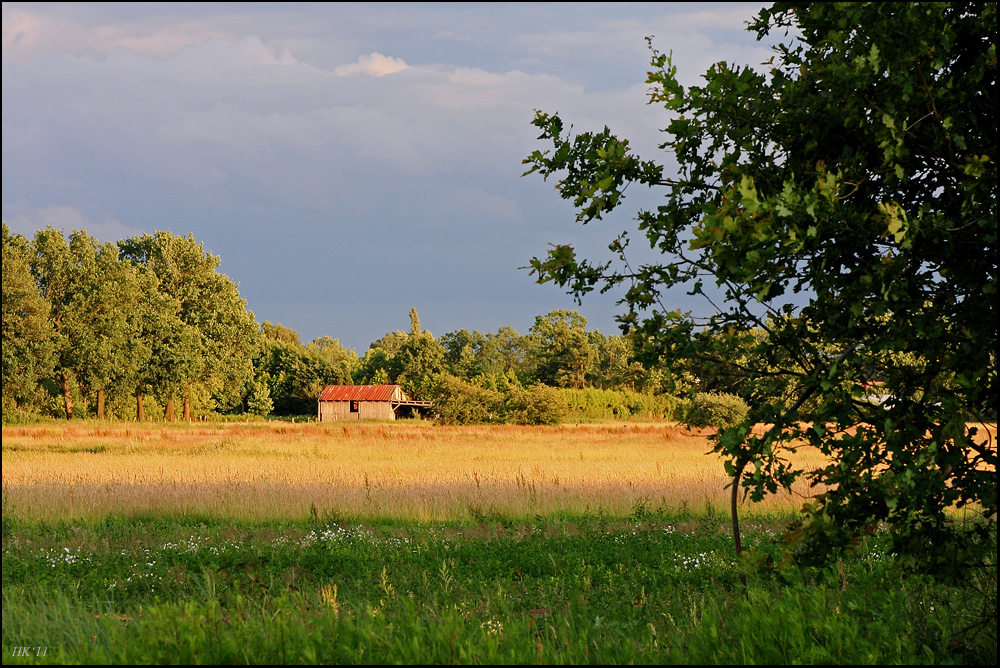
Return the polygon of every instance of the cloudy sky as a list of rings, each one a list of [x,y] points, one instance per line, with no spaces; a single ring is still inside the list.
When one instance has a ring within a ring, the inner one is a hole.
[[[193,235],[221,259],[222,271],[236,281],[258,321],[280,322],[298,331],[304,340],[330,334],[362,354],[381,334],[409,327],[408,311],[417,306],[423,326],[438,335],[464,327],[487,332],[508,325],[525,334],[536,316],[557,308],[577,308],[595,329],[616,334],[614,295],[586,299],[579,308],[555,286],[538,286],[523,266],[553,243],[573,243],[599,256],[640,206],[655,203],[655,193],[629,191],[621,216],[588,228],[574,224],[572,207],[538,176],[522,177],[524,156],[541,147],[531,120],[535,109],[559,113],[581,131],[611,126],[641,157],[668,160],[655,147],[668,120],[663,109],[646,105],[647,34],[661,52],[672,51],[682,82],[694,84],[709,65],[720,60],[757,65],[771,54],[743,25],[759,10],[757,4],[267,4],[4,4],[3,9],[2,216],[12,230],[29,236],[42,227],[82,229],[108,242],[157,229]],[[700,308],[677,295],[677,306]]]

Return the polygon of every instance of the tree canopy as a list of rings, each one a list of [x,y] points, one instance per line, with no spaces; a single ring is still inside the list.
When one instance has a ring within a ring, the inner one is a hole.
[[[579,298],[594,289],[624,288],[622,322],[647,358],[662,358],[677,366],[695,358],[703,368],[730,363],[725,351],[739,348],[743,376],[779,380],[791,397],[762,403],[743,424],[722,431],[715,444],[738,484],[757,500],[805,475],[817,488],[789,551],[799,559],[823,558],[884,522],[904,563],[947,576],[979,562],[996,523],[996,447],[976,424],[996,418],[997,255],[996,5],[992,3],[775,3],[749,23],[760,39],[783,30],[787,37],[764,68],[717,63],[705,73],[703,86],[682,87],[670,57],[652,48],[649,103],[663,106],[669,117],[662,146],[680,166],[668,175],[661,161],[639,159],[611,130],[573,134],[558,115],[538,111],[534,122],[549,148],[531,153],[526,174],[559,175],[558,192],[577,206],[577,222],[591,223],[620,206],[630,183],[664,190],[664,201],[655,209],[636,212],[636,228],[613,236],[610,261],[582,260],[570,246],[556,246],[530,263],[540,281],[555,281]],[[718,306],[704,323],[668,306],[672,287],[703,295]],[[806,442],[830,456],[830,465],[806,472],[791,468],[784,454]],[[630,263],[629,240],[637,232],[664,259],[641,265]],[[968,526],[952,521],[952,508],[971,510],[983,521]],[[750,434],[753,419],[774,425],[764,436]],[[872,387],[879,387],[885,402],[872,401]]]
[[[3,286],[4,320],[3,393],[5,410],[60,414],[68,418],[90,414],[104,420],[106,396],[114,406],[111,413],[122,418],[131,412],[140,420],[145,419],[145,395],[150,394],[165,403],[162,416],[172,420],[173,397],[183,395],[186,419],[192,418],[192,400],[202,413],[213,410],[226,411],[240,405],[243,383],[253,376],[252,358],[259,345],[257,326],[234,282],[217,271],[219,261],[192,238],[161,232],[103,244],[80,229],[67,234],[51,227],[37,231],[32,240],[12,233],[3,224]]]
[[[257,325],[244,300],[239,295],[237,286],[226,276],[218,272],[219,258],[205,251],[204,247],[191,236],[185,237],[159,231],[151,235],[143,235],[119,242],[122,257],[150,270],[157,278],[160,291],[177,301],[181,345],[174,347],[173,375],[167,379],[168,389],[178,391],[184,396],[184,418],[191,418],[190,387],[193,383],[201,384],[211,393],[231,405],[238,403],[241,385],[252,373],[251,360],[257,344]]]
[[[2,380],[4,408],[15,405],[34,394],[39,381],[51,374],[54,364],[54,333],[49,317],[51,308],[41,295],[31,273],[31,250],[25,239],[12,236],[5,221],[2,225],[2,266]]]

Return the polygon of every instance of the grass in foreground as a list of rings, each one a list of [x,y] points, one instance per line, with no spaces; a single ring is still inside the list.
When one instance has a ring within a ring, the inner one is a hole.
[[[481,523],[230,522],[204,518],[109,518],[104,522],[28,523],[5,520],[3,546],[3,662],[8,663],[941,663],[988,662],[996,656],[996,618],[984,617],[982,606],[996,600],[995,572],[970,588],[952,589],[897,572],[875,538],[829,571],[755,576],[744,596],[724,517],[679,515],[637,507],[631,517],[617,520],[595,515],[562,515]],[[773,552],[772,536],[784,520],[763,516],[746,521],[747,543],[760,553]],[[31,656],[13,656],[16,647],[33,647]]]

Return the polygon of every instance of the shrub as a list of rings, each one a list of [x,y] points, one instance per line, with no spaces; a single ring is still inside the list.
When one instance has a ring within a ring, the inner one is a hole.
[[[581,389],[564,389],[558,389],[559,396],[571,420],[602,420],[612,418],[625,419],[635,416],[664,419],[672,417],[675,407],[675,398],[668,395],[659,395],[626,389],[616,390],[591,388]]]
[[[477,424],[497,422],[503,407],[504,398],[501,393],[469,383],[449,374],[442,374],[437,377],[433,393],[433,404],[439,421],[444,424]]]
[[[497,423],[530,425],[535,424],[558,424],[564,412],[564,407],[556,390],[540,384],[526,389],[511,384],[502,390],[488,389],[447,374],[436,376],[434,395],[434,406],[441,424],[474,424]]]
[[[503,421],[508,423],[528,425],[538,425],[542,424],[553,425],[559,423],[565,412],[564,404],[560,399],[558,390],[541,384],[537,384],[527,390],[513,388],[505,401]]]
[[[689,407],[684,423],[693,427],[706,427],[713,426],[721,429],[737,425],[747,419],[749,412],[749,406],[744,400],[735,395],[724,393],[700,393],[694,397]]]

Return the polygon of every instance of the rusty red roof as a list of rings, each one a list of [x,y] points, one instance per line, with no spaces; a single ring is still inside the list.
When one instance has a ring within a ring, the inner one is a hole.
[[[406,401],[407,397],[399,385],[330,385],[325,388],[321,394],[319,401]]]

